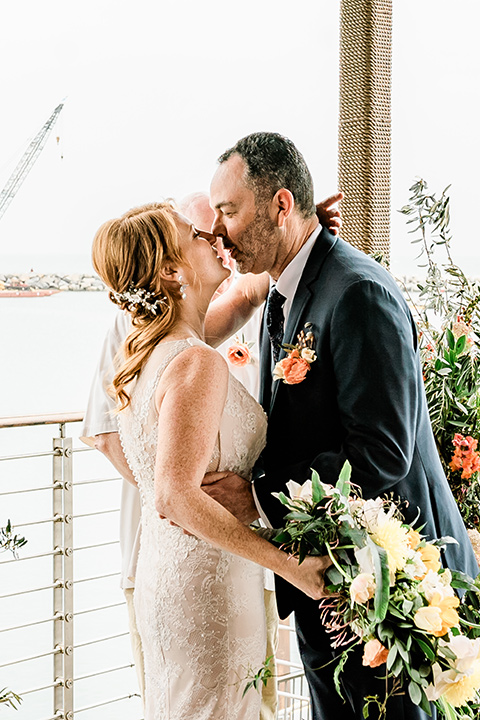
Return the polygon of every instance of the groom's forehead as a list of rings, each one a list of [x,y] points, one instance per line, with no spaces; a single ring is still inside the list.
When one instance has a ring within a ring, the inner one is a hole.
[[[243,160],[238,156],[233,156],[219,166],[212,180],[210,195],[211,204],[214,209],[225,209],[253,197],[253,193],[246,183],[246,166]]]

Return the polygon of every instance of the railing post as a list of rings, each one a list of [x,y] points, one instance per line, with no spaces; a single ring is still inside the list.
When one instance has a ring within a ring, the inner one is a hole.
[[[53,439],[54,456],[53,461],[53,542],[55,553],[53,557],[54,587],[53,595],[54,611],[54,647],[56,651],[54,655],[54,716],[66,720],[73,720],[73,568],[73,541],[72,440],[64,437],[65,424],[61,423],[59,437]]]

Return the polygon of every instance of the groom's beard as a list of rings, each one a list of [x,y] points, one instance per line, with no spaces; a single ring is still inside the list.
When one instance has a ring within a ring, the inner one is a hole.
[[[266,211],[257,207],[255,216],[245,229],[238,239],[240,247],[235,258],[239,272],[243,274],[250,272],[256,267],[259,260],[262,265],[260,272],[272,266],[276,253],[278,243],[277,236],[278,227],[271,219]]]

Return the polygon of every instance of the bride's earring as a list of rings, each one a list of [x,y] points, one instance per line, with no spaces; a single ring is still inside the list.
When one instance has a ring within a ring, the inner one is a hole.
[[[185,291],[189,284],[185,282],[184,281],[182,276],[178,276],[178,281],[180,284],[180,288],[179,288],[181,296],[182,299],[185,300],[187,296]]]

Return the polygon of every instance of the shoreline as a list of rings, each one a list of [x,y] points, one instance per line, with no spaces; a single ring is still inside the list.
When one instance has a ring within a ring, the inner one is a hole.
[[[45,274],[31,272],[19,274],[8,273],[4,274],[0,273],[0,297],[13,293],[18,297],[22,295],[40,293],[43,295],[52,294],[59,291],[82,292],[102,292],[106,290],[105,286],[98,276],[84,273],[64,274],[51,273]]]

